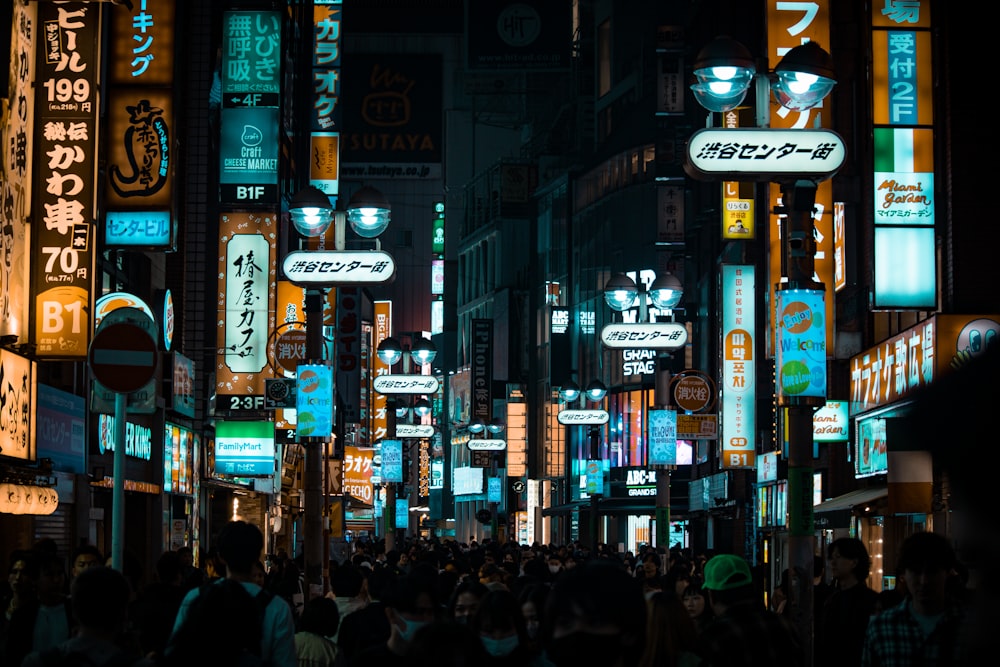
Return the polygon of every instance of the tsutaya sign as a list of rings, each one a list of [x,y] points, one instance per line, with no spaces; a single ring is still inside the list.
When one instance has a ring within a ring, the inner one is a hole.
[[[759,182],[779,181],[785,178],[806,177],[822,180],[832,177],[842,166],[846,153],[843,140],[836,132],[826,129],[728,128],[709,128],[696,131],[689,140],[685,168],[692,177],[702,180],[751,180]]]

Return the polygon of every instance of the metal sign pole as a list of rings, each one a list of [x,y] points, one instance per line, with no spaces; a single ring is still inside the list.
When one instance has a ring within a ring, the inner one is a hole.
[[[125,443],[127,402],[128,394],[123,392],[115,392],[115,414],[113,472],[112,521],[112,568],[122,572],[123,566],[124,521]]]

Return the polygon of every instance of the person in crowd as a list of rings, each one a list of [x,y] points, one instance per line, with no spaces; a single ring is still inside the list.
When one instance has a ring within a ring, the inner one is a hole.
[[[340,612],[336,602],[326,597],[317,597],[309,600],[305,605],[299,623],[298,631],[295,636],[295,646],[298,659],[298,667],[333,667],[338,653],[337,644],[330,638],[336,635],[340,621]]]
[[[7,588],[3,602],[4,615],[0,620],[5,629],[16,609],[23,605],[34,602],[36,598],[35,581],[37,577],[37,558],[33,553],[27,550],[16,550],[10,554],[8,571]]]
[[[338,610],[338,618],[343,619],[352,613],[367,606],[369,602],[366,578],[361,569],[346,561],[336,569],[331,578],[331,591],[333,599]],[[338,639],[338,633],[336,629],[330,636],[335,643]]]
[[[266,572],[265,567],[262,561],[258,560],[252,565],[251,576],[251,581],[263,589],[266,581]]]
[[[18,665],[27,654],[33,651],[44,651],[64,642],[72,636],[76,625],[66,588],[66,571],[63,560],[48,549],[32,553],[32,563],[26,570],[34,575],[33,593],[14,609],[9,620],[4,658],[4,664]]]
[[[865,666],[896,667],[906,665],[942,665],[983,664],[972,662],[962,662],[966,659],[962,625],[965,619],[965,610],[956,598],[950,580],[953,575],[956,562],[955,554],[947,538],[932,532],[918,532],[907,537],[901,544],[896,573],[906,581],[907,596],[903,602],[874,616],[869,623],[864,641],[860,665]]]
[[[91,544],[82,544],[72,551],[70,562],[70,585],[83,571],[92,567],[98,567],[102,565],[104,561],[104,557],[98,548]]]
[[[433,622],[417,631],[410,645],[407,660],[407,667],[484,667],[489,659],[482,642],[470,625],[460,624],[444,621]]]
[[[814,554],[814,585],[813,592],[814,614],[814,619],[821,619],[824,607],[827,600],[834,590],[834,588],[826,579],[826,559],[821,554]]]
[[[682,558],[678,558],[673,565],[671,565],[664,578],[664,590],[671,592],[679,599],[680,599],[692,578],[692,566],[689,560]]]
[[[663,579],[661,576],[661,562],[658,554],[653,551],[648,551],[642,558],[639,573],[639,578],[642,584],[643,592],[647,599],[651,598],[654,594],[663,590]]]
[[[188,592],[179,608],[172,636],[166,651],[168,657],[174,649],[180,653],[191,648],[188,644],[190,635],[211,630],[211,625],[207,628],[197,628],[192,632],[180,633],[192,606],[202,593],[229,582],[238,582],[255,603],[250,605],[250,611],[256,614],[250,627],[259,628],[259,653],[262,659],[277,667],[295,667],[297,663],[294,639],[294,621],[288,603],[280,597],[265,592],[252,581],[252,571],[263,550],[264,538],[259,528],[244,521],[229,521],[221,530],[216,540],[219,556],[226,569],[226,578]],[[227,598],[220,594],[220,603],[237,596],[233,593]],[[257,605],[263,601],[267,604],[257,613]]]
[[[128,609],[132,593],[129,582],[120,572],[104,566],[97,566],[85,570],[78,575],[71,586],[71,606],[77,628],[75,635],[44,651],[31,652],[20,663],[3,663],[25,667],[43,667],[54,664],[87,665],[127,665],[135,667],[153,667],[153,662],[119,643],[119,638],[126,632]]]
[[[522,616],[524,620],[528,645],[537,652],[541,652],[541,624],[550,588],[549,584],[533,582],[523,587],[518,596]]]
[[[814,641],[817,667],[841,667],[848,664],[859,664],[868,623],[876,608],[877,596],[867,585],[871,562],[866,547],[861,540],[851,537],[841,537],[830,543],[827,548],[830,575],[834,583],[833,593],[828,598],[820,616],[816,616]]]
[[[773,591],[769,603],[770,610],[778,614],[784,614],[790,595],[789,583],[790,572],[788,568],[783,568],[778,584]]]
[[[390,637],[384,642],[366,647],[353,655],[348,664],[352,667],[369,667],[373,665],[388,667],[408,665],[408,652],[416,632],[435,620],[437,611],[435,571],[425,564],[414,565],[409,574],[391,576],[382,592],[382,600],[390,627]]]
[[[450,619],[461,624],[469,624],[478,610],[481,601],[489,591],[484,584],[474,578],[469,578],[460,582],[456,587],[449,601],[448,608]]]
[[[129,616],[138,644],[144,655],[162,656],[173,628],[178,609],[187,591],[184,586],[184,576],[181,555],[176,551],[164,551],[157,560],[155,567],[156,579],[145,586],[136,596],[129,610]]]
[[[471,623],[490,657],[488,665],[518,667],[532,665],[538,658],[538,654],[532,654],[528,645],[525,623],[516,599],[509,590],[497,589],[489,592],[482,600]]]
[[[548,573],[546,581],[553,582],[559,575],[565,571],[563,558],[555,550],[549,553],[547,559]]]
[[[388,581],[393,576],[385,567],[379,567],[372,570],[367,579],[367,593],[369,601],[366,606],[350,613],[341,618],[339,630],[337,635],[338,653],[344,658],[344,662],[349,662],[357,652],[368,647],[385,643],[390,638],[390,627],[384,604],[381,600],[381,595]]]
[[[212,667],[263,667],[274,664],[274,653],[264,656],[266,604],[274,600],[271,596],[266,602],[258,599],[238,580],[226,578],[190,592],[196,594],[192,600],[185,602],[183,620],[173,634],[160,664],[164,667],[179,667],[196,664],[212,665]],[[295,665],[294,638],[292,644],[293,655],[291,664]]]
[[[699,635],[698,650],[703,667],[732,667],[768,666],[798,667],[804,660],[802,645],[795,629],[785,618],[765,608],[756,588],[747,562],[741,557],[729,554],[719,554],[705,564],[703,587],[715,617]]]
[[[696,651],[696,631],[694,623],[681,600],[669,591],[661,591],[655,593],[647,599],[646,647],[638,667],[697,667],[699,660]]]
[[[545,656],[558,667],[579,667],[583,665],[600,665],[604,667],[631,667],[637,664],[645,648],[645,639],[647,607],[640,583],[625,572],[622,566],[611,561],[596,559],[587,562],[561,575],[550,590],[543,624]]]
[[[686,611],[693,622],[696,633],[699,634],[712,619],[714,615],[708,603],[702,588],[702,579],[699,577],[694,577],[685,589],[681,597],[681,599]]]

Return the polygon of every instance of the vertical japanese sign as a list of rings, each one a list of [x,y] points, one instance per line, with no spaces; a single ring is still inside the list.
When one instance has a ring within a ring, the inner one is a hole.
[[[728,240],[749,240],[755,238],[755,184],[751,182],[725,181],[722,184],[722,238]],[[723,123],[725,128],[736,128],[741,126],[740,117],[740,109],[734,109],[723,114]]]
[[[342,487],[343,493],[350,495],[354,501],[359,501],[371,506],[374,498],[372,482],[373,449],[363,449],[346,445],[343,462],[343,480]]]
[[[755,468],[755,414],[756,402],[754,333],[756,329],[755,302],[755,273],[753,265],[722,265],[722,342],[723,356],[720,376],[722,380],[721,419],[723,468]]]
[[[193,419],[195,415],[195,368],[194,361],[175,351],[172,356],[171,408],[179,414]]]
[[[388,433],[387,408],[387,396],[376,392],[369,385],[368,390],[371,400],[371,424],[370,443],[376,443],[386,437]],[[392,301],[375,301],[374,306],[374,324],[372,348],[377,350],[379,344],[386,338],[391,336],[392,314]],[[378,376],[390,374],[390,368],[378,358],[377,354],[372,354],[372,368],[373,366],[372,381]]]
[[[336,389],[339,407],[343,412],[344,423],[355,424],[360,423],[361,373],[362,364],[361,355],[361,290],[357,287],[343,286],[336,288],[337,295],[335,343]]]
[[[492,417],[492,382],[493,348],[493,321],[489,319],[472,319],[471,352],[471,367],[472,401],[471,418],[481,420],[484,424],[489,423]]]
[[[218,321],[216,377],[217,409],[228,412],[263,409],[265,380],[275,376],[267,361],[267,342],[274,325],[275,284],[276,280],[276,214],[227,213],[220,216],[219,230],[220,240],[219,260]]]
[[[925,0],[916,3],[876,5],[872,7],[872,47],[874,174],[874,307],[891,309],[935,309],[937,301],[937,252],[935,238],[933,129],[934,125],[931,20],[931,1]]]
[[[791,3],[778,0],[767,0],[767,55],[770,66],[774,68],[789,50],[808,41],[813,41],[830,51],[830,1],[824,0],[807,3]],[[835,330],[833,200],[831,179],[817,184],[813,220],[816,249],[813,280],[825,286],[825,312],[826,350],[833,351]],[[769,186],[768,226],[769,256],[768,288],[769,292],[769,306],[766,343],[768,356],[775,356],[776,301],[774,286],[781,281],[781,218],[773,212],[780,203],[780,187],[772,182]],[[832,115],[823,103],[811,109],[797,112],[788,110],[768,96],[770,106],[770,125],[774,128],[811,128],[819,126],[831,128]]]
[[[281,41],[282,16],[280,12],[264,11],[230,11],[223,14],[222,108],[220,134],[220,198],[225,203],[272,203],[278,200],[277,173],[282,46]]]
[[[312,102],[310,146],[310,184],[331,196],[339,195],[340,132],[342,125],[342,111],[340,103],[341,79],[342,5],[338,0],[330,3],[315,3],[313,7],[313,29],[314,43],[312,69],[314,96]]]
[[[90,306],[93,281],[97,124],[99,104],[97,81],[100,67],[97,39],[101,9],[92,3],[68,2],[64,3],[42,3],[38,6],[36,110],[35,175],[34,205],[32,287],[34,313],[32,339],[39,357],[81,358],[86,357],[92,322]]]
[[[171,214],[173,171],[173,134],[174,34],[176,3],[169,0],[146,0],[135,4],[133,8],[117,7],[109,13],[109,90],[106,110],[108,133],[108,169],[104,229],[105,243],[110,246],[169,247],[173,239]]]
[[[30,462],[36,458],[36,449],[34,416],[36,412],[36,363],[28,358],[22,357],[6,350],[0,350],[0,403],[3,407],[0,417],[0,455],[23,461]]]
[[[28,338],[29,282],[29,245],[26,221],[30,207],[33,154],[31,147],[34,128],[35,96],[35,47],[38,3],[28,3],[24,0],[17,0],[13,5],[8,79],[9,89],[0,93],[6,95],[9,107],[0,131],[3,149],[0,153],[0,229],[0,336],[14,335],[21,339]]]

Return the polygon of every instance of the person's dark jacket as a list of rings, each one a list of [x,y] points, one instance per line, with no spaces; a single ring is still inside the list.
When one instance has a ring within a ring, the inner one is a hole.
[[[350,660],[359,652],[369,647],[386,643],[390,635],[390,627],[385,611],[385,605],[379,601],[373,601],[365,607],[349,613],[342,619],[338,633],[338,651],[343,654],[345,659]]]

